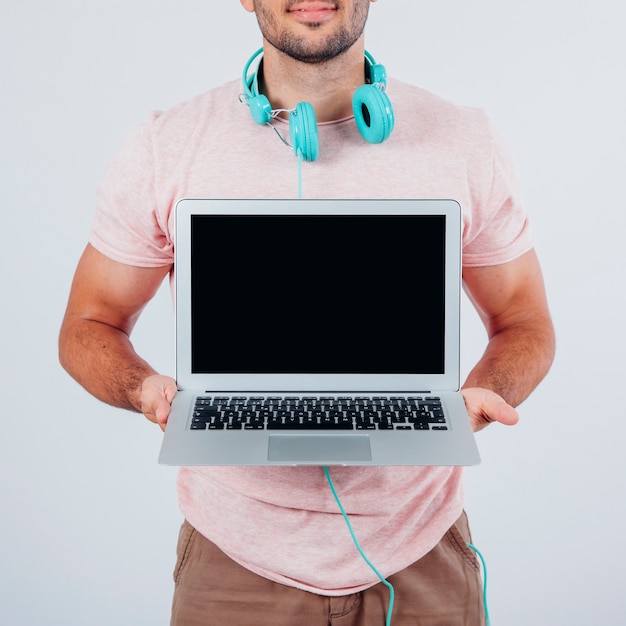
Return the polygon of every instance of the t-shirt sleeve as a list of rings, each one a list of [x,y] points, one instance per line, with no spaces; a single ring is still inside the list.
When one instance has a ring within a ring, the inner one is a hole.
[[[115,261],[139,267],[159,267],[173,262],[173,241],[168,224],[168,209],[160,209],[155,188],[155,166],[150,124],[145,124],[132,131],[124,140],[108,166],[98,190],[96,211],[88,240],[96,249]]]
[[[501,264],[514,260],[532,248],[533,240],[530,221],[523,205],[520,179],[518,171],[507,143],[493,124],[489,120],[489,130],[491,134],[491,155],[488,165],[489,177],[483,190],[476,193],[474,209],[470,219],[465,222],[463,254],[463,265],[468,266],[485,266]]]

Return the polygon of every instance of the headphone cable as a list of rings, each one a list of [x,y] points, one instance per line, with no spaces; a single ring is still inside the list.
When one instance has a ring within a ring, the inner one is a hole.
[[[390,626],[393,609],[395,594],[393,585],[386,580],[366,556],[363,551],[360,545],[344,508],[338,496],[333,483],[327,466],[324,466],[323,469],[327,480],[336,502],[345,521],[353,541],[359,553],[363,559],[384,585],[388,587],[390,594],[389,604],[385,626]]]

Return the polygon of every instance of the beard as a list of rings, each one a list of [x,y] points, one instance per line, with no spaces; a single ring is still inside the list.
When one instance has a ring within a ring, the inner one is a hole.
[[[261,2],[257,0],[255,7],[257,21],[264,39],[274,47],[291,58],[301,62],[314,64],[328,61],[344,53],[359,39],[363,32],[368,15],[370,0],[357,0],[344,25],[334,32],[316,41],[310,41],[296,35],[288,30],[281,31],[274,16]],[[309,23],[308,27],[311,32],[323,25],[318,23]],[[289,0],[286,9],[296,4],[298,0]]]

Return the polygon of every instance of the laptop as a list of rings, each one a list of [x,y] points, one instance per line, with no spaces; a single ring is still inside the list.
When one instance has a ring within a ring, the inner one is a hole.
[[[453,200],[321,200],[182,199],[176,206],[175,279],[177,392],[164,434],[158,462],[178,466],[233,465],[392,465],[396,466],[473,465],[481,461],[460,392],[459,347],[461,268],[461,207]]]

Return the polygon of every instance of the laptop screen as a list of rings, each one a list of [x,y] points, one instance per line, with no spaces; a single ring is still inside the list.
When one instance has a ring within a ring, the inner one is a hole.
[[[442,215],[295,214],[291,215],[200,214],[191,216],[191,366],[193,374],[237,373],[264,374],[440,374],[444,372],[445,253],[446,217]]]

